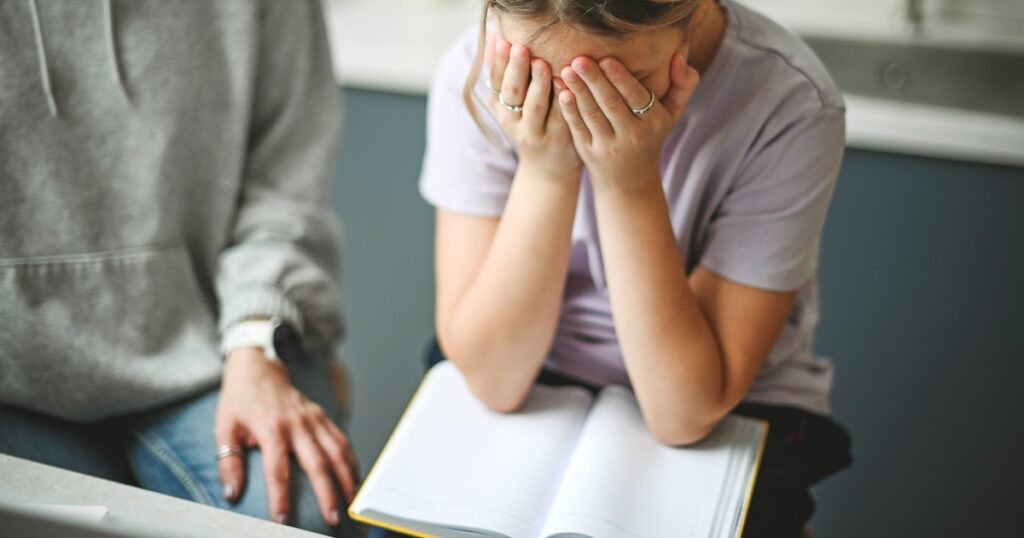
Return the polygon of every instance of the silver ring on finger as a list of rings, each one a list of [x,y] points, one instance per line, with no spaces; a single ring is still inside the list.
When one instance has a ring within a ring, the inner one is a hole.
[[[218,461],[235,456],[241,456],[244,454],[242,448],[238,445],[225,444],[218,446],[216,456]]]
[[[494,88],[489,79],[485,80],[485,82],[486,87],[490,90],[490,92],[496,96],[500,95],[500,90]]]
[[[654,92],[651,90],[649,90],[650,94],[650,100],[647,105],[639,109],[635,108],[631,108],[632,113],[638,118],[641,118],[648,113],[653,109],[656,102],[656,98]]]
[[[497,98],[500,104],[509,112],[513,114],[517,114],[521,113],[523,109],[523,105],[511,105],[506,102],[500,92],[497,92]]]

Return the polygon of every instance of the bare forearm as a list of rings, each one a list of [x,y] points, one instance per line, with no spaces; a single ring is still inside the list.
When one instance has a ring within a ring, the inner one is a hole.
[[[646,422],[655,436],[667,444],[686,444],[699,440],[747,393],[788,316],[796,292],[760,290],[720,277],[699,266],[688,276],[672,228],[658,170],[666,139],[679,124],[701,77],[687,62],[688,44],[669,61],[670,86],[662,93],[636,79],[618,59],[577,57],[559,73],[569,88],[557,96],[577,150],[594,183],[597,218],[614,320],[630,379],[635,388]],[[639,115],[636,107],[654,98]]]
[[[594,195],[613,315],[628,372],[649,425],[657,437],[677,445],[699,438],[719,419],[723,388],[723,363],[713,331],[703,315],[688,284],[684,264],[671,228],[666,202],[659,181],[652,179],[646,187],[628,190],[611,188],[598,190]]]
[[[490,406],[503,410],[512,410],[521,403],[544,359],[555,334],[568,263],[572,225],[579,191],[579,179],[546,178],[526,167],[521,167],[517,173],[493,243],[478,274],[456,305],[442,330],[442,342],[448,355],[466,375],[475,393]]]

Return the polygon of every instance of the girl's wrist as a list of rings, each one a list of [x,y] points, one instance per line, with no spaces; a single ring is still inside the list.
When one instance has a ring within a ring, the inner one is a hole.
[[[582,170],[582,166],[576,167],[552,167],[543,165],[526,159],[522,159],[517,167],[516,180],[527,181],[538,181],[563,185],[568,188],[573,188],[578,189],[581,178]]]
[[[650,169],[636,169],[629,172],[615,173],[604,173],[591,171],[591,182],[596,196],[602,195],[611,196],[626,194],[640,194],[656,190],[660,192],[662,188],[660,169],[656,166]]]

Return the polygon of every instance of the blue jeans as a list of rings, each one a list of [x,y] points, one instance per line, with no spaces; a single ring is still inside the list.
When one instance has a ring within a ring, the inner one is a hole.
[[[150,490],[263,519],[269,519],[267,495],[260,450],[251,450],[246,452],[246,484],[238,502],[229,504],[222,496],[216,458],[216,445],[213,432],[219,389],[214,389],[198,396],[153,410],[90,424],[73,423],[18,408],[0,405],[0,452],[10,455],[144,488]],[[356,536],[355,527],[342,510],[342,522],[336,529],[328,526],[321,515],[308,479],[292,458],[291,524],[310,531],[337,536]],[[338,410],[326,362],[309,358],[291,369],[291,381],[305,395],[322,406],[337,424]]]

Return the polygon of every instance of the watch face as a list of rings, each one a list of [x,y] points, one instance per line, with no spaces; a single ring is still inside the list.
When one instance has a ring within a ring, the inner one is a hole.
[[[299,360],[303,356],[303,351],[301,339],[297,331],[290,325],[286,323],[276,325],[273,336],[273,346],[279,358],[286,362],[291,362]]]

